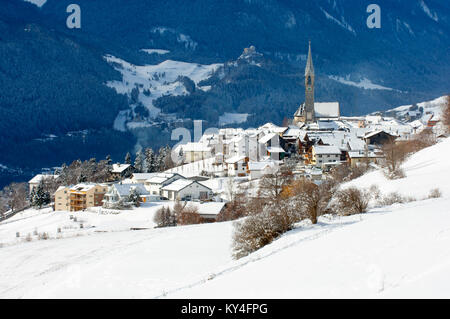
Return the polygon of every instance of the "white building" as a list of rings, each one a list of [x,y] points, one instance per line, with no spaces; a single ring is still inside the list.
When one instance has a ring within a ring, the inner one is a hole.
[[[162,195],[161,191],[162,187],[163,187],[175,181],[180,179],[184,180],[186,179],[182,176],[176,173],[158,173],[158,174],[152,177],[145,182],[145,188],[149,191],[151,195]]]
[[[237,155],[227,160],[226,159],[226,163],[228,176],[246,176],[247,174],[248,167],[247,162],[248,162],[248,158],[249,157]]]
[[[336,146],[324,146],[316,145],[312,147],[312,164],[316,166],[317,167],[322,167],[323,164],[328,163],[333,163],[340,162],[341,152],[341,150]]]
[[[212,190],[208,187],[196,181],[189,180],[185,179],[179,179],[161,188],[161,195],[168,198],[170,200],[207,200],[212,198],[213,194]]]

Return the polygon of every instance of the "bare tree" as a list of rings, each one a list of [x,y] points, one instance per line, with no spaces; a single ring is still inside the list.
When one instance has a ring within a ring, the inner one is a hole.
[[[446,103],[443,108],[442,120],[447,130],[447,132],[450,132],[450,96],[449,94],[446,98]]]
[[[177,215],[177,224],[180,225],[187,225],[198,224],[202,222],[202,219],[198,211],[198,208],[194,206],[187,206],[178,214]]]
[[[283,192],[284,188],[289,185],[293,178],[292,171],[287,167],[282,166],[277,172],[263,176],[260,181],[259,188],[258,192],[260,197],[262,197],[273,200],[278,201],[282,192]]]
[[[9,194],[8,204],[10,208],[14,211],[20,210],[28,206],[28,188],[26,183],[12,183],[7,187],[7,191]]]

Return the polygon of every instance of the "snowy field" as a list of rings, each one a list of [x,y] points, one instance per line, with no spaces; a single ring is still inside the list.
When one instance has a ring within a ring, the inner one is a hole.
[[[403,194],[418,197],[418,201],[371,209],[368,213],[346,217],[321,216],[317,225],[312,225],[306,220],[271,244],[240,260],[231,259],[232,222],[134,231],[126,230],[139,224],[151,226],[151,216],[157,207],[145,207],[119,215],[100,217],[94,213],[90,217],[81,215],[88,223],[108,232],[88,232],[69,238],[12,242],[0,248],[0,297],[5,298],[92,298],[96,297],[115,298],[121,297],[128,298],[450,298],[450,212],[449,163],[445,160],[450,152],[450,138],[413,155],[404,165],[407,178],[395,181],[388,181],[372,172],[352,182],[362,187],[378,184],[382,192],[398,191]],[[0,239],[4,241],[15,237],[15,231],[33,231],[34,227],[44,230],[47,224],[50,230],[69,221],[67,214],[31,211],[0,224]],[[431,188],[439,188],[443,194],[442,198],[421,200],[421,196],[426,197]],[[94,215],[101,219],[96,225]]]

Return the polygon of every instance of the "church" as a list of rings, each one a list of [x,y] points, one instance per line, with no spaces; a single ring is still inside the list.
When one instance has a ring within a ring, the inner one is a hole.
[[[335,120],[340,118],[340,111],[339,102],[315,102],[314,99],[315,75],[311,51],[311,42],[309,42],[309,48],[307,62],[305,72],[305,101],[294,114],[294,124],[298,125],[315,123],[320,120]]]

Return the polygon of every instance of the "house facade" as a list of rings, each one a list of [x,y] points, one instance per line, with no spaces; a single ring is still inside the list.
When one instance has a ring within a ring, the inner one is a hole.
[[[90,207],[97,207],[103,205],[103,201],[104,195],[107,191],[108,188],[107,185],[101,184],[79,184],[74,186],[69,189],[70,211],[79,211],[84,210]]]
[[[213,195],[212,190],[208,187],[196,181],[189,180],[185,179],[179,179],[161,188],[161,195],[168,198],[170,200],[207,200],[211,199]]]

